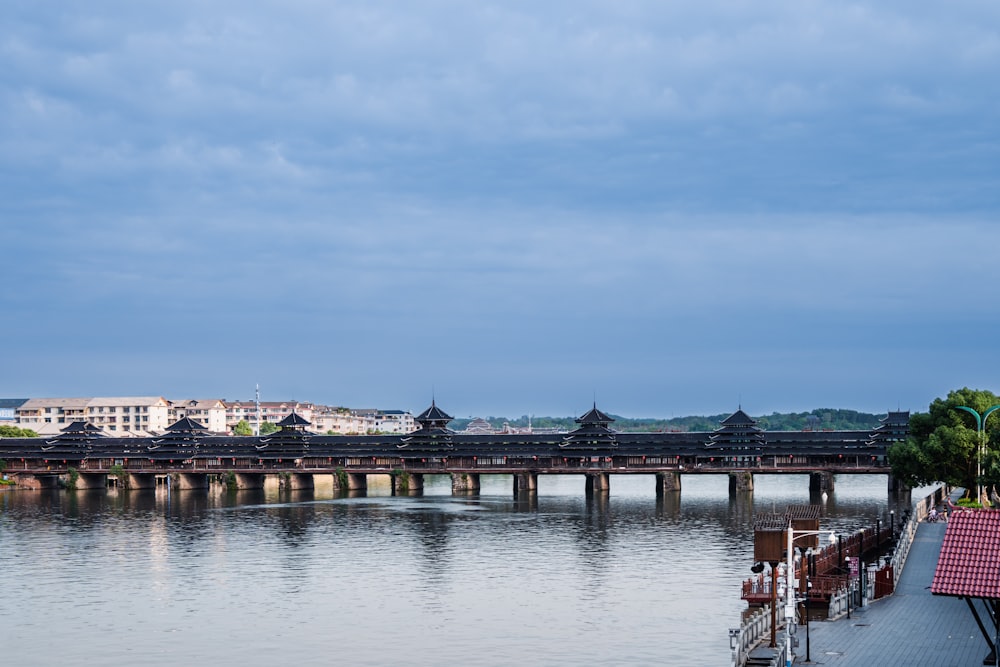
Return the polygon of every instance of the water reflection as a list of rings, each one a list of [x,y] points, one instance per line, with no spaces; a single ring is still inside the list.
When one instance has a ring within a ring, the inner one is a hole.
[[[214,660],[225,663],[316,662],[316,656],[333,656],[349,665],[384,665],[389,646],[408,647],[407,661],[414,665],[523,663],[536,664],[726,664],[728,656],[727,630],[745,606],[739,599],[739,582],[750,574],[753,513],[809,502],[808,478],[773,476],[759,481],[753,494],[729,495],[725,476],[686,477],[682,492],[656,496],[653,476],[614,476],[610,494],[585,495],[582,477],[540,479],[539,493],[513,496],[511,478],[483,478],[479,495],[452,497],[449,478],[427,476],[424,496],[394,497],[381,488],[338,497],[328,485],[298,492],[278,489],[227,492],[217,485],[202,491],[17,491],[0,493],[0,543],[8,582],[21,582],[31,594],[24,604],[0,606],[0,627],[8,628],[5,654],[20,664],[48,664],[70,653],[84,665],[114,662],[157,664]],[[885,478],[844,478],[822,506],[821,526],[847,531],[904,508],[888,501]],[[79,651],[85,645],[102,645],[99,655]]]

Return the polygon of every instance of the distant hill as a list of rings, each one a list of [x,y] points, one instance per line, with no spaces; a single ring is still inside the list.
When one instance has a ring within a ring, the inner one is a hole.
[[[878,426],[885,414],[872,414],[849,410],[824,408],[800,413],[775,413],[765,416],[750,415],[758,421],[760,429],[772,431],[828,430],[870,430]],[[668,419],[634,419],[611,415],[616,421],[611,425],[616,431],[637,432],[653,432],[676,431],[709,432],[719,428],[721,422],[732,413],[714,415],[679,417]],[[532,428],[553,428],[567,431],[576,428],[575,417],[531,417]],[[517,418],[485,417],[494,428],[501,428],[505,422],[514,427],[527,428],[529,421],[528,415]],[[465,429],[471,418],[456,418],[448,426],[453,430],[460,431]]]

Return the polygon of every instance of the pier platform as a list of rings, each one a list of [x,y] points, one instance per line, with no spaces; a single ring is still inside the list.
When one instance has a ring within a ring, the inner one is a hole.
[[[866,607],[852,609],[850,619],[843,617],[833,621],[811,622],[810,627],[810,663],[805,660],[805,635],[801,633],[796,665],[814,664],[835,667],[869,667],[874,664],[883,667],[969,667],[981,665],[989,650],[966,603],[959,598],[933,595],[930,590],[947,523],[920,523],[894,595],[870,602]]]

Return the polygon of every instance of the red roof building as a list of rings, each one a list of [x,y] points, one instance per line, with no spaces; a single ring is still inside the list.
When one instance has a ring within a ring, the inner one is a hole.
[[[990,599],[1000,599],[1000,510],[983,510],[954,511],[949,519],[931,589],[933,594]]]
[[[933,594],[964,598],[990,650],[982,664],[995,664],[996,658],[995,644],[1000,636],[1000,510],[975,509],[954,511],[949,518],[931,588]],[[982,600],[983,612],[977,610],[976,599]]]

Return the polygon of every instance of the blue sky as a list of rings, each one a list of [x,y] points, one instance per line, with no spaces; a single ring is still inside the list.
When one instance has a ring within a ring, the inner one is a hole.
[[[664,417],[746,410],[752,414],[825,407],[923,410],[935,398],[963,385],[997,391],[1000,266],[1000,6],[993,2],[661,1],[414,2],[23,2],[11,0],[0,11],[0,232],[3,326],[0,396],[147,395],[250,398],[258,382],[264,398],[422,411],[432,398],[453,415],[581,415],[593,402],[614,415]]]

